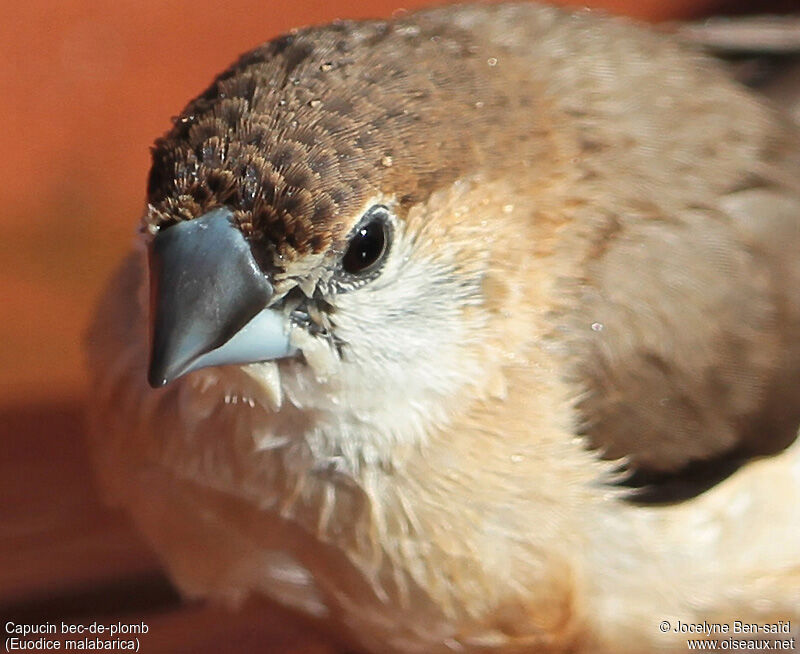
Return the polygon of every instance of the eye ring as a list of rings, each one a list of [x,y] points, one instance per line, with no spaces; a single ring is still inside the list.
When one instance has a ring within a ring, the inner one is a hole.
[[[342,259],[342,268],[347,274],[362,276],[375,270],[385,257],[389,249],[390,241],[390,211],[383,205],[375,205],[368,210],[352,235]]]

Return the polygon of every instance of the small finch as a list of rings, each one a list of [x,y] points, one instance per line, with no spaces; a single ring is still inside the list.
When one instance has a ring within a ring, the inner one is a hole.
[[[111,499],[127,508],[184,594],[237,603],[262,595],[321,619],[359,650],[377,653],[686,651],[686,635],[658,625],[800,620],[800,324],[800,129],[765,100],[729,78],[720,65],[664,36],[622,20],[528,4],[438,7],[386,21],[342,22],[294,31],[242,56],[187,107],[155,145],[140,238],[108,287],[89,333],[92,444],[100,481]]]

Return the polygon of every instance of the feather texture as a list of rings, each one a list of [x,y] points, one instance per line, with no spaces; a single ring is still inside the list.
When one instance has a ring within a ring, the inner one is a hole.
[[[800,445],[794,443],[800,418],[800,146],[798,127],[697,53],[627,22],[526,4],[446,6],[398,18],[304,29],[247,53],[188,106],[154,149],[144,238],[107,289],[88,339],[94,390],[92,420],[97,470],[111,498],[128,507],[185,593],[240,602],[262,593],[336,625],[355,645],[373,652],[614,652],[685,651],[685,637],[658,632],[659,621],[800,619]],[[198,370],[156,391],[146,385],[148,314],[143,244],[176,221],[190,220],[219,205],[229,205],[286,312],[300,358]],[[391,243],[379,272],[361,282],[342,282],[339,260],[365,210],[376,203],[391,212]]]

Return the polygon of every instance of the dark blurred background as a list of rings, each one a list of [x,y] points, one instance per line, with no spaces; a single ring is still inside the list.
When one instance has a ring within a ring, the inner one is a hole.
[[[207,607],[182,605],[159,574],[157,564],[120,514],[103,508],[94,496],[82,442],[82,406],[92,399],[83,368],[81,336],[103,283],[132,241],[143,205],[150,143],[170,126],[170,119],[238,54],[293,27],[340,18],[387,17],[394,11],[431,4],[422,0],[374,0],[360,3],[353,0],[273,2],[266,0],[25,0],[4,3],[0,31],[0,296],[0,618],[32,621],[68,619],[86,622],[106,615],[148,621],[151,632],[142,639],[143,652],[246,651],[258,643],[267,651],[332,652],[334,647],[280,616],[265,620],[263,612],[233,616]],[[764,2],[721,2],[713,0],[562,0],[562,4],[597,7],[651,21],[694,18],[721,11],[766,10]],[[784,10],[800,8],[797,1],[781,1],[768,8]]]

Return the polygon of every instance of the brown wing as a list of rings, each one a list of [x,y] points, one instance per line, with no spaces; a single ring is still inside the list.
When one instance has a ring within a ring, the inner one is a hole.
[[[759,179],[751,187],[724,195],[715,207],[694,207],[671,219],[627,219],[600,256],[588,264],[586,305],[594,325],[585,377],[591,391],[581,405],[590,441],[607,459],[626,457],[627,484],[639,488],[635,497],[641,501],[673,501],[696,494],[728,475],[750,457],[777,453],[795,440],[800,422],[800,195],[794,190]],[[782,166],[800,179],[800,168],[787,157]]]

